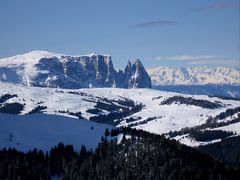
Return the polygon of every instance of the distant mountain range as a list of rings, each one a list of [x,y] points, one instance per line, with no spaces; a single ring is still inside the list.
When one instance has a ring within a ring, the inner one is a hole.
[[[102,55],[94,54],[79,56],[72,56],[52,53],[45,51],[32,51],[32,52],[3,59],[0,59],[0,81],[12,83],[17,83],[29,86],[46,87],[50,87],[69,88],[74,89],[78,88],[99,87],[110,87],[133,88],[151,88],[151,80],[148,74],[144,68],[140,60],[136,59],[133,63],[129,61],[124,71],[116,71],[113,66],[112,60],[110,55]]]
[[[213,68],[205,67],[183,68],[158,67],[157,68],[147,69],[148,74],[149,74],[152,81],[152,85],[154,89],[166,91],[170,91],[188,94],[201,95],[221,96],[230,97],[240,98],[240,67],[233,68],[227,67],[217,67]]]
[[[147,69],[147,71],[150,76],[152,80],[152,85],[154,86],[179,85],[240,85],[240,68],[238,67],[234,68],[226,67],[218,67],[214,68],[204,67],[196,67],[182,68],[160,67],[156,67],[158,68]]]

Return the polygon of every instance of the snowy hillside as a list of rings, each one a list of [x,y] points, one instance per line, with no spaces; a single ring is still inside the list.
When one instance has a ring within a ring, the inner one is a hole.
[[[147,71],[152,80],[152,82],[153,86],[166,85],[198,85],[217,84],[240,85],[240,68],[238,67],[235,68],[223,67],[210,68],[206,67],[198,67],[182,68],[160,67],[156,67],[158,68],[147,69]]]
[[[117,71],[114,69],[112,60],[110,55],[102,55],[94,54],[74,56],[52,53],[45,51],[32,51],[32,52],[7,58],[0,59],[0,81],[5,82],[22,84],[22,85],[42,87],[56,87],[73,89],[93,87],[116,87],[127,88],[138,87],[142,88],[146,87],[151,88],[151,80],[139,59],[134,61],[133,63],[129,62],[124,71]]]
[[[113,127],[105,124],[101,124],[89,121],[75,119],[67,117],[50,115],[42,114],[37,114],[20,116],[16,115],[4,114],[0,113],[0,148],[7,147],[14,147],[19,150],[24,151],[32,150],[35,148],[47,151],[54,146],[61,142],[67,145],[74,144],[74,148],[79,152],[81,145],[85,145],[87,149],[95,149],[100,141],[105,132],[106,128],[110,129]]]
[[[109,88],[98,88],[74,90],[65,89],[45,88],[21,86],[5,83],[0,83],[0,112],[22,114],[20,115],[31,114],[38,112],[49,114],[66,116],[106,123],[116,126],[126,126],[140,129],[159,134],[166,133],[188,127],[194,127],[205,123],[210,117],[214,117],[225,112],[229,109],[233,109],[240,106],[240,101],[232,99],[220,99],[222,98],[194,95],[195,96],[148,89],[131,89]]]

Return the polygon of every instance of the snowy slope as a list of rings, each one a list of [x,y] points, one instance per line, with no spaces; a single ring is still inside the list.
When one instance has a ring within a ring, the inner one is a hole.
[[[45,107],[41,112],[48,114],[68,116],[77,118],[79,113],[80,112],[82,118],[108,123],[117,126],[127,126],[140,129],[159,134],[166,133],[170,131],[179,130],[186,127],[193,127],[199,125],[204,124],[210,116],[214,117],[222,112],[224,112],[228,109],[235,108],[240,106],[240,101],[234,100],[226,100],[215,97],[210,97],[202,95],[190,95],[147,89],[131,89],[109,88],[98,88],[74,90],[49,88],[29,87],[16,85],[5,83],[0,83],[0,96],[8,94],[16,94],[17,96],[10,98],[0,105],[0,111],[5,104],[18,103],[22,104],[24,107],[20,114],[22,115],[27,114],[37,107],[40,106]],[[210,108],[198,106],[198,105],[175,102],[168,104],[160,104],[169,99],[182,97],[186,99],[191,98],[197,102],[202,100],[215,105],[220,105],[216,108]],[[113,113],[121,114],[114,119]],[[141,108],[129,113],[133,109],[140,106]],[[89,109],[97,111],[98,112],[89,112]],[[106,107],[112,108],[114,109],[106,109]],[[101,115],[102,119],[98,119]]]
[[[234,132],[239,135],[240,135],[240,122],[232,124],[222,127],[216,128],[213,130],[218,130],[229,131]]]
[[[177,68],[165,67],[156,67],[158,68],[147,69],[147,73],[148,71],[150,78],[151,76],[153,86],[166,85],[197,85],[218,84],[239,85],[240,83],[240,71],[239,67],[234,68],[226,67],[218,67],[214,68],[202,67]]]
[[[110,129],[113,127],[108,125],[83,120],[75,119],[67,117],[51,115],[41,114],[26,115],[22,116],[16,115],[4,114],[0,113],[0,148],[7,147],[5,148],[12,147],[19,149],[17,150],[26,151],[31,150],[35,148],[43,150],[48,151],[54,146],[61,142],[67,145],[71,145],[73,144],[76,151],[80,151],[81,145],[85,145],[87,149],[95,149],[103,136],[106,128]]]
[[[236,113],[233,113],[233,115],[231,115],[225,118],[221,119],[217,119],[218,125],[221,127],[209,128],[211,127],[205,128],[200,129],[200,131],[206,131],[206,130],[214,132],[217,131],[232,132],[232,135],[230,135],[227,137],[225,138],[236,136],[240,136],[240,112]],[[189,135],[189,133],[185,133],[187,134],[179,135],[178,135],[172,138],[173,139],[174,139],[185,145],[194,147],[196,146],[205,145],[213,143],[219,142],[223,139],[216,136],[213,140],[205,141],[198,141]],[[219,124],[223,123],[222,125]],[[226,123],[227,124],[223,124],[224,123]]]
[[[37,69],[33,66],[38,63],[40,59],[45,58],[60,57],[61,55],[60,54],[56,54],[45,51],[40,51],[36,50],[22,55],[17,55],[12,57],[1,59],[0,60],[0,75],[1,73],[0,79],[1,81],[17,83],[23,82],[22,83],[27,85],[30,86],[30,82],[31,78],[36,76],[37,74]],[[46,72],[41,72],[41,71],[38,73],[48,73]]]

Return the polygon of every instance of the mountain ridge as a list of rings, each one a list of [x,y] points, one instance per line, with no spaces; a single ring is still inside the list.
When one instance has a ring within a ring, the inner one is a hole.
[[[147,69],[147,71],[152,80],[152,85],[155,86],[176,85],[240,85],[240,68],[238,67],[232,68],[234,67],[216,67],[212,68],[206,67],[190,67],[186,68],[184,67],[180,68],[162,67],[157,67],[155,68],[151,68]]]
[[[141,62],[137,59],[132,63],[128,70],[129,63],[124,70],[116,71],[115,69],[110,55],[104,55],[92,53],[93,54],[76,56],[52,53],[45,51],[36,50],[29,53],[24,54],[2,59],[0,59],[0,81],[13,83],[17,83],[29,86],[46,87],[55,87],[76,89],[80,88],[97,87],[109,87],[132,88],[151,88],[151,80]]]

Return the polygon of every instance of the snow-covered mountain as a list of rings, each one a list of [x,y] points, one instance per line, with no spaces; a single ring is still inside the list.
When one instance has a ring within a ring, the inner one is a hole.
[[[73,90],[73,89],[42,88],[38,87],[31,87],[6,83],[0,83],[0,113],[12,113],[22,115],[41,113],[71,117],[93,121],[101,123],[106,123],[117,127],[126,126],[133,128],[142,129],[154,133],[161,134],[176,131],[180,131],[186,128],[193,128],[198,127],[202,130],[209,128],[225,128],[229,130],[233,126],[234,133],[238,126],[240,129],[240,121],[239,117],[240,109],[240,103],[239,99],[211,97],[203,95],[191,95],[148,89],[132,89],[110,88],[97,88]],[[187,137],[187,133],[184,132],[176,133],[176,137],[180,141],[189,145],[197,145],[207,143],[205,142],[196,142],[192,139]],[[181,139],[184,134],[184,141]]]
[[[139,59],[133,62],[133,64],[129,62],[124,71],[116,71],[113,66],[112,60],[110,55],[102,55],[94,54],[79,56],[72,56],[52,53],[44,51],[32,51],[32,52],[7,58],[0,59],[0,81],[5,82],[17,83],[29,86],[48,87],[55,87],[75,89],[77,88],[100,87],[113,87],[130,88],[134,87],[141,88],[151,88],[151,80]]]
[[[171,85],[207,85],[211,84],[218,85],[240,85],[240,68],[236,67],[237,68],[223,67],[210,68],[206,67],[196,67],[182,68],[160,67],[156,67],[158,68],[147,69],[147,71],[151,78],[153,87],[154,86]]]

